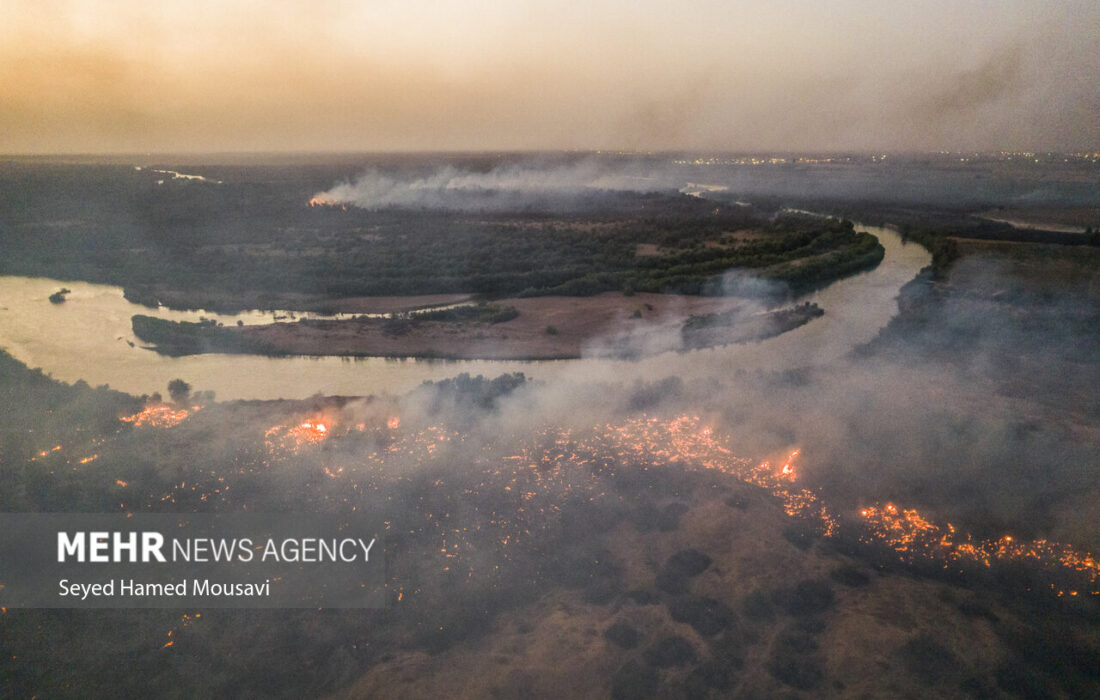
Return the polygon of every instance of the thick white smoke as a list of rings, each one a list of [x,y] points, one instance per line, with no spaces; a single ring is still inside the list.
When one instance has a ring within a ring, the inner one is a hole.
[[[400,176],[374,169],[368,170],[353,181],[341,183],[313,198],[313,203],[351,205],[366,209],[378,209],[390,207],[408,207],[468,211],[524,208],[537,205],[562,206],[578,202],[595,192],[604,191],[648,192],[675,188],[657,178],[631,174],[629,171],[607,167],[592,160],[547,167],[531,164],[502,164],[486,172],[466,170],[449,165],[441,167],[425,175]]]

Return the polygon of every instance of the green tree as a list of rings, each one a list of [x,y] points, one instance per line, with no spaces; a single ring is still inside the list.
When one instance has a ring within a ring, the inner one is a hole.
[[[191,389],[191,385],[182,379],[177,378],[168,382],[168,392],[173,402],[177,404],[185,404],[190,395]]]

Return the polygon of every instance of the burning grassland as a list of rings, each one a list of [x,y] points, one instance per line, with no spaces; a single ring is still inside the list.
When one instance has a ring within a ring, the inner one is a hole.
[[[1100,595],[1100,564],[1091,553],[1045,538],[1023,538],[1010,533],[980,538],[895,501],[839,508],[805,479],[797,449],[777,460],[760,461],[738,456],[732,441],[698,416],[637,416],[588,426],[492,429],[493,422],[435,420],[416,411],[404,416],[399,402],[352,409],[332,400],[302,411],[300,404],[262,409],[250,420],[240,410],[217,407],[209,419],[196,424],[192,420],[204,407],[153,403],[118,420],[140,429],[40,450],[29,460],[43,463],[51,475],[93,473],[105,484],[104,505],[129,511],[180,508],[195,510],[264,508],[272,502],[326,510],[373,508],[372,498],[388,498],[387,519],[431,553],[441,571],[473,577],[495,568],[494,557],[508,558],[560,530],[567,504],[588,503],[596,510],[629,511],[637,500],[658,514],[669,500],[661,485],[681,472],[696,472],[758,487],[779,501],[785,513],[810,535],[862,543],[872,550],[889,551],[896,562],[933,566],[950,573],[1008,565],[1036,572],[1050,581],[1032,584],[1065,596]],[[176,448],[158,447],[169,428],[173,437],[167,444],[182,445],[202,434],[209,445],[193,447],[216,456],[198,469]],[[157,463],[137,470],[122,468],[136,451],[156,455],[157,462],[180,463],[176,468]],[[226,420],[246,422],[222,437]],[[268,428],[248,425],[266,418]]]
[[[873,690],[872,679],[909,674],[906,660],[928,651],[991,678],[1005,646],[995,639],[973,653],[951,633],[926,641],[946,619],[959,639],[971,639],[986,622],[959,610],[974,595],[932,580],[878,574],[867,558],[844,556],[831,544],[865,540],[863,547],[909,561],[995,572],[1012,548],[983,561],[949,558],[944,547],[912,544],[942,537],[933,521],[899,507],[875,506],[876,518],[838,510],[809,483],[813,444],[764,462],[739,456],[736,442],[707,420],[690,413],[576,420],[568,427],[547,421],[537,428],[488,409],[475,411],[457,389],[445,400],[323,400],[214,404],[165,430],[146,423],[103,436],[79,483],[87,488],[100,475],[106,494],[100,507],[136,511],[368,511],[384,522],[391,609],[319,618],[317,611],[245,618],[213,611],[131,622],[125,645],[156,656],[150,682],[178,688],[178,668],[207,664],[213,689],[223,676],[302,691],[302,679],[325,679],[327,693],[397,695],[401,672],[427,664],[409,693],[425,695],[461,682],[470,696],[565,693],[596,698],[629,686],[630,672],[659,689],[725,688],[770,697],[792,688],[824,690],[839,680],[853,691]],[[51,444],[43,461],[87,453]],[[276,654],[255,639],[276,639],[294,652]],[[73,639],[103,634],[78,622]],[[497,672],[466,673],[491,658]],[[915,682],[907,675],[891,682],[908,691]],[[957,534],[952,542],[986,546]],[[896,517],[882,533],[875,524]],[[996,605],[988,615],[1010,616]],[[30,621],[20,612],[13,625]]]
[[[1099,594],[1100,565],[1091,554],[1045,539],[1021,541],[1008,534],[989,540],[958,532],[953,525],[932,522],[916,510],[891,504],[869,506],[852,513],[831,508],[816,489],[806,486],[797,466],[800,449],[777,461],[756,461],[737,456],[728,441],[697,416],[683,415],[671,418],[637,417],[584,430],[546,427],[528,435],[497,435],[493,440],[442,424],[403,427],[399,415],[389,415],[369,423],[341,423],[333,418],[309,418],[292,425],[278,425],[266,431],[265,444],[275,462],[307,458],[331,483],[318,487],[321,500],[336,508],[353,502],[343,488],[351,488],[358,494],[385,492],[396,484],[420,483],[431,493],[418,496],[418,503],[436,504],[418,515],[424,520],[409,519],[408,535],[436,537],[443,572],[463,566],[462,553],[481,552],[486,538],[505,558],[516,544],[534,540],[558,527],[563,505],[580,500],[608,507],[625,507],[624,483],[628,493],[639,484],[648,484],[634,496],[660,502],[662,492],[654,486],[664,476],[685,471],[716,474],[763,489],[779,501],[786,515],[824,537],[840,536],[893,551],[901,562],[932,563],[957,571],[972,565],[988,568],[996,564],[1027,564],[1051,574],[1061,583],[1050,587],[1060,595]]]
[[[966,533],[959,533],[951,523],[940,525],[927,520],[915,509],[901,509],[892,503],[860,509],[860,516],[866,524],[866,531],[861,537],[862,541],[874,545],[884,545],[894,550],[902,561],[923,559],[942,563],[944,568],[960,564],[978,564],[987,568],[999,563],[1003,564],[1018,563],[1031,564],[1055,575],[1061,581],[1067,572],[1079,574],[1077,583],[1084,588],[1064,587],[1054,583],[1047,584],[1059,596],[1100,595],[1100,564],[1092,554],[1078,550],[1069,545],[1044,539],[1022,540],[1006,534],[994,539],[980,539]]]
[[[189,408],[184,408],[162,403],[158,405],[154,403],[146,406],[142,411],[128,416],[120,417],[120,420],[138,427],[146,426],[160,428],[171,428],[185,421],[188,417],[203,407],[195,405]]]
[[[327,438],[329,433],[328,423],[319,420],[305,420],[295,425],[277,425],[265,431],[265,442],[270,452],[274,454],[280,452],[287,452],[296,453],[305,446],[318,444]]]

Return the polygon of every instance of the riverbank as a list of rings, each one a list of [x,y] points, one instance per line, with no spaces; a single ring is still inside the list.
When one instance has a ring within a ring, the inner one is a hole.
[[[161,390],[174,378],[183,378],[199,390],[216,390],[219,400],[305,398],[318,394],[363,395],[404,392],[427,381],[439,381],[463,372],[472,376],[519,372],[541,382],[582,371],[587,381],[619,382],[677,375],[687,378],[718,377],[731,371],[782,370],[829,364],[875,336],[897,312],[896,292],[930,262],[930,256],[921,245],[906,245],[896,231],[857,223],[856,227],[874,234],[885,248],[885,259],[869,271],[848,276],[797,300],[816,302],[827,314],[822,318],[768,340],[683,353],[667,353],[632,361],[588,357],[580,361],[432,360],[339,356],[270,356],[242,354],[205,354],[173,357],[146,350],[132,332],[132,316],[142,314],[164,319],[197,322],[204,316],[228,326],[271,323],[270,312],[235,315],[175,311],[165,308],[150,310],[125,300],[121,287],[56,278],[0,277],[0,346],[30,367],[40,367],[56,379],[68,382],[83,380],[93,386],[105,385],[137,395]],[[62,285],[73,290],[65,304],[50,304],[47,297]],[[699,297],[700,302],[713,302],[719,299]]]
[[[1012,208],[1000,207],[975,214],[978,218],[1007,224],[1018,229],[1050,231],[1064,233],[1084,233],[1090,228],[1100,223],[1100,208],[1092,207],[1046,207]]]
[[[734,298],[609,292],[591,297],[541,297],[506,299],[483,308],[492,312],[460,320],[438,320],[411,315],[388,318],[362,317],[339,320],[302,320],[298,322],[240,326],[220,326],[213,322],[198,323],[176,322],[139,315],[133,316],[134,335],[164,355],[178,356],[211,353],[238,353],[277,356],[330,356],[513,360],[575,359],[584,355],[625,357],[750,342],[780,335],[821,315],[821,309],[806,306],[765,311],[750,301]]]
[[[164,307],[179,310],[199,310],[230,314],[259,310],[284,314],[384,314],[401,313],[468,302],[473,298],[473,294],[433,294],[398,296],[361,296],[339,297],[288,293],[276,294],[252,290],[235,293],[230,298],[217,294],[200,304],[194,290],[183,290],[169,284],[124,288],[124,297],[127,301],[153,309]]]

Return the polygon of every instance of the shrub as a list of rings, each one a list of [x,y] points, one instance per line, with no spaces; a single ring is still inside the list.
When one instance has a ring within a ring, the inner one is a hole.
[[[951,651],[926,633],[910,639],[901,649],[899,653],[908,671],[927,685],[934,685],[959,676],[963,667],[961,662]]]
[[[809,524],[798,522],[790,525],[784,528],[781,535],[789,542],[797,548],[804,551],[809,549],[813,544],[816,535]]]
[[[638,644],[640,635],[634,627],[622,621],[617,621],[605,630],[604,634],[604,638],[620,647],[627,649],[635,648]]]
[[[683,576],[692,577],[699,575],[711,565],[712,559],[708,556],[694,549],[686,549],[673,554],[665,564],[665,569]]]
[[[865,573],[854,566],[849,565],[845,565],[832,570],[829,575],[831,579],[843,585],[851,587],[861,587],[867,585],[870,581],[870,577]]]
[[[781,590],[776,595],[777,601],[788,614],[796,616],[806,616],[823,612],[831,607],[835,601],[835,596],[828,582],[817,580],[805,580],[798,583],[792,588]]]
[[[682,516],[689,511],[689,507],[681,503],[672,503],[664,507],[660,512],[656,521],[657,529],[663,532],[671,532],[678,529]]]
[[[757,620],[772,620],[775,616],[775,608],[772,601],[772,596],[763,590],[756,590],[749,594],[742,602],[742,611],[747,617]]]
[[[820,683],[824,675],[819,663],[813,656],[806,655],[787,644],[778,642],[772,648],[771,656],[767,664],[767,669],[772,676],[781,682],[798,689],[807,690],[814,688]]]
[[[730,627],[736,619],[732,610],[723,603],[712,598],[689,595],[676,598],[668,602],[668,607],[671,617],[676,621],[691,625],[693,629],[701,635],[712,636]]]
[[[191,385],[182,379],[177,378],[169,382],[167,387],[169,395],[172,401],[177,404],[185,404],[189,397],[191,392]]]
[[[695,649],[685,638],[677,636],[670,636],[659,641],[647,649],[644,656],[649,665],[659,668],[665,668],[683,665],[695,661],[697,657]]]
[[[657,575],[655,579],[655,586],[662,591],[674,595],[678,595],[686,593],[689,589],[690,585],[690,578],[663,568]]]
[[[655,668],[645,666],[633,660],[627,663],[618,670],[612,678],[611,689],[611,695],[614,700],[641,700],[654,696],[658,686],[658,675]]]

